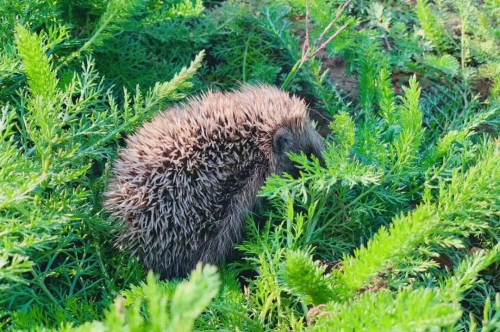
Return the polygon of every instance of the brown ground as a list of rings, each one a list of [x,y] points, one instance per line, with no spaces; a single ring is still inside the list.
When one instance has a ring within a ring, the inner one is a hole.
[[[345,73],[346,66],[344,60],[340,57],[336,57],[332,58],[325,55],[321,58],[323,65],[322,67],[324,70],[329,69],[329,79],[336,84],[340,91],[342,95],[349,99],[354,100],[359,96],[357,88],[357,81],[355,77],[351,76],[346,76]]]
[[[322,70],[329,70],[329,78],[332,82],[336,83],[342,95],[350,99],[356,99],[358,95],[356,78],[352,76],[345,76],[345,63],[341,57],[328,57],[324,49],[317,54],[317,58],[322,61]],[[302,23],[305,19],[305,15],[296,15],[294,21],[294,34],[300,39],[300,45],[303,45],[305,40],[305,30],[303,27]],[[310,37],[310,44],[314,42]],[[301,21],[300,25],[296,23]]]

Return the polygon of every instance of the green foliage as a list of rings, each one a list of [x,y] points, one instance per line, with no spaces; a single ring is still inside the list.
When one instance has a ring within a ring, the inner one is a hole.
[[[380,116],[382,117],[389,127],[394,126],[396,122],[397,118],[397,112],[396,99],[393,91],[391,87],[390,74],[389,70],[386,68],[381,68],[378,79],[376,81],[378,94],[378,98],[380,110]]]
[[[167,301],[158,282],[152,273],[148,273],[147,282],[139,288],[144,297],[127,298],[128,304],[124,301],[123,297],[118,297],[110,308],[105,312],[103,321],[88,323],[76,328],[69,326],[62,327],[59,331],[129,331],[192,331],[194,321],[209,304],[211,300],[217,293],[220,283],[215,267],[199,265],[191,274],[189,281],[184,281],[176,286],[171,300]]]
[[[23,62],[24,66],[24,70],[28,79],[31,94],[35,97],[39,96],[47,100],[53,98],[56,91],[57,79],[49,60],[45,55],[47,51],[44,40],[39,36],[30,34],[26,29],[21,26],[17,26],[16,44],[19,52],[19,56]]]
[[[409,79],[409,88],[403,88],[404,95],[396,99],[390,76],[392,61],[388,64],[381,59],[383,50],[372,40],[366,40],[361,34],[362,52],[352,52],[354,68],[359,71],[359,111],[339,112],[331,126],[335,133],[324,154],[326,167],[322,168],[304,156],[290,156],[302,168],[302,175],[299,179],[271,177],[260,193],[271,201],[271,225],[267,224],[261,229],[249,227],[249,239],[240,248],[245,254],[247,263],[241,268],[261,271],[252,285],[251,294],[260,294],[250,299],[267,320],[275,321],[276,327],[302,326],[304,321],[295,317],[309,317],[306,305],[334,302],[338,306],[348,300],[347,312],[361,300],[354,297],[357,292],[378,287],[381,282],[394,290],[403,285],[407,286],[424,273],[423,287],[437,283],[438,279],[452,276],[439,268],[436,259],[442,255],[453,255],[460,261],[464,250],[471,247],[471,236],[488,248],[497,238],[488,230],[497,227],[497,215],[479,214],[473,217],[481,206],[488,206],[487,211],[498,211],[498,174],[492,167],[497,161],[497,143],[488,139],[481,141],[475,137],[479,123],[495,125],[499,106],[485,107],[478,112],[478,100],[467,95],[454,106],[445,102],[430,108],[428,104],[434,96],[418,85],[415,77]],[[436,311],[429,311],[429,327],[447,326],[457,321],[460,313],[445,303],[450,299],[439,294],[435,303],[450,309],[449,321],[433,315]],[[442,55],[433,67],[439,71],[431,75],[456,74],[458,68],[450,56]],[[384,330],[383,326],[401,321],[403,330],[426,329],[425,325],[404,325],[405,319],[399,316],[394,320],[384,317],[383,321],[373,318],[373,330]],[[335,268],[323,277],[327,267],[315,265],[309,253],[310,246],[314,247],[313,255]],[[427,133],[423,127],[432,115],[441,128]],[[496,259],[482,259],[481,271],[489,267]],[[350,316],[347,325],[369,321]],[[448,114],[442,111],[443,106],[462,111]],[[374,306],[370,317],[380,316],[380,307]],[[346,325],[326,325],[319,328],[334,330]],[[367,245],[355,250],[352,257],[353,244],[362,245],[366,241]],[[470,282],[459,293],[464,294],[474,284]],[[281,262],[282,268],[277,272],[272,266]],[[425,271],[437,272],[432,279]],[[420,306],[407,304],[417,310]],[[278,272],[280,279],[272,278]],[[490,257],[497,255],[493,250]]]
[[[415,9],[417,15],[421,25],[423,32],[425,36],[439,52],[445,47],[446,38],[445,33],[445,29],[442,24],[442,20],[433,12],[433,8],[428,4],[427,0],[418,0]]]
[[[190,283],[181,283],[177,288],[173,296],[171,308],[171,326],[175,328],[176,331],[189,331],[192,329],[194,321],[210,303],[220,285],[217,275],[215,275],[215,269],[205,269],[209,271],[202,275],[198,269],[191,277]],[[160,310],[157,314],[161,314]]]
[[[448,54],[445,54],[440,57],[437,57],[433,55],[428,55],[424,61],[424,64],[430,67],[437,69],[441,71],[445,74],[453,77],[457,76],[459,69],[459,64],[457,60],[452,56]]]
[[[50,325],[61,322],[82,322],[98,317],[103,308],[124,284],[142,277],[141,269],[136,262],[127,260],[126,256],[108,256],[112,251],[109,235],[112,226],[101,214],[100,197],[104,184],[105,160],[113,155],[114,143],[122,135],[131,131],[165,105],[165,101],[176,100],[185,96],[178,90],[190,88],[189,82],[202,62],[202,53],[192,62],[191,66],[179,72],[171,81],[157,84],[144,95],[137,89],[132,101],[125,89],[123,103],[118,104],[96,74],[93,62],[84,63],[82,73],[75,73],[72,78],[64,87],[59,83],[50,58],[46,55],[47,45],[45,39],[19,26],[16,30],[16,40],[28,85],[14,105],[2,107],[1,162],[1,181],[2,193],[0,207],[2,243],[0,247],[2,266],[1,296],[2,314],[11,316],[13,327],[29,328],[36,324]],[[83,313],[78,307],[87,302]]]
[[[368,243],[366,247],[362,247],[354,252],[354,257],[350,257],[344,260],[345,265],[344,272],[346,282],[352,290],[360,289],[381,271],[385,269],[389,263],[397,265],[402,257],[407,257],[415,248],[418,244],[423,242],[439,221],[436,215],[436,210],[423,204],[412,212],[411,216],[395,218],[392,223],[389,229],[383,228],[379,229],[378,233]]]
[[[140,0],[131,1],[117,0],[112,0],[107,3],[104,11],[95,25],[89,37],[88,36],[81,47],[62,60],[62,64],[65,64],[75,58],[77,58],[84,54],[94,47],[102,46],[107,39],[109,39],[114,31],[118,31],[123,23],[127,22],[134,12],[138,10],[141,4]]]
[[[460,310],[440,299],[438,292],[431,289],[420,289],[416,290],[404,290],[395,295],[385,291],[363,294],[355,301],[341,305],[335,304],[326,306],[315,326],[309,330],[316,331],[382,331],[396,330],[407,331],[425,331],[429,329],[445,328],[455,323],[461,315]]]
[[[480,251],[475,253],[470,257],[463,260],[457,268],[454,276],[443,281],[441,288],[444,296],[456,302],[457,302],[463,299],[462,294],[468,289],[472,288],[478,281],[478,276],[481,271],[484,270],[494,263],[498,262],[500,259],[500,244],[496,244],[489,252]]]
[[[488,298],[484,306],[484,315],[483,328],[479,331],[486,332],[498,330],[500,327],[500,294],[497,294],[495,300],[494,307],[492,308],[491,300]],[[474,321],[471,325],[470,331],[474,331],[477,325]]]
[[[304,253],[297,251],[289,251],[285,257],[285,263],[281,273],[283,281],[290,293],[298,295],[305,304],[319,304],[326,303],[331,300],[336,299],[336,293],[330,288],[333,282],[328,282],[324,276],[325,272],[326,266],[317,266],[312,260],[308,253]]]
[[[498,267],[500,263],[500,143],[498,139],[500,100],[499,0],[456,0],[404,2],[351,1],[339,16],[345,2],[320,0],[203,2],[199,0],[140,0],[22,1],[0,1],[0,306],[1,330],[77,331],[271,331],[387,331],[467,330],[492,331],[500,329],[500,291]],[[119,253],[112,245],[117,227],[102,210],[102,194],[122,139],[169,104],[206,89],[233,89],[243,82],[260,82],[282,85],[306,99],[325,138],[324,164],[304,154],[289,156],[299,167],[301,176],[270,176],[260,192],[263,206],[255,220],[249,215],[245,239],[229,267],[198,266],[188,280],[159,281],[126,253]],[[356,88],[346,96],[345,75]],[[310,44],[302,48],[307,24]],[[327,46],[319,44],[341,30]]]

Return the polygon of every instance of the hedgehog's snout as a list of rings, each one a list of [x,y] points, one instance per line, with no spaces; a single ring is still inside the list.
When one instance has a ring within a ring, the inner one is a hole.
[[[304,153],[310,160],[313,156],[318,159],[321,166],[325,167],[325,160],[322,154],[324,149],[324,146],[318,133],[311,127],[307,127],[303,132],[295,133],[287,128],[282,128],[277,131],[274,138],[274,149],[276,160],[276,175],[283,175],[283,173],[287,173],[293,177],[296,178],[300,176],[300,170],[299,165],[288,157],[289,153],[299,154]]]
[[[318,138],[314,137],[310,143],[302,150],[309,160],[313,161],[313,157],[316,158],[319,162],[320,166],[324,168],[326,167],[326,163],[323,155],[324,147],[324,146],[318,134]]]
[[[313,150],[311,154],[315,156],[319,161],[320,165],[324,168],[326,167],[326,163],[323,154],[325,148],[320,135],[315,131],[314,130],[315,136],[314,143],[312,144],[313,146]]]

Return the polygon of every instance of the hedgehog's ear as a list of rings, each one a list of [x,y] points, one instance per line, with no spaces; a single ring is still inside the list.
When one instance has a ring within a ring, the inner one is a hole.
[[[289,148],[293,140],[293,135],[291,131],[287,128],[279,128],[275,134],[273,142],[274,148],[276,154],[285,154],[285,153]]]

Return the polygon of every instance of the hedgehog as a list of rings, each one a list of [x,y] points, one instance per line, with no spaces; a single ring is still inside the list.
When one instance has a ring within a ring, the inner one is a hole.
[[[165,279],[184,277],[200,262],[218,265],[230,257],[235,244],[239,243],[243,237],[246,213],[251,212],[258,206],[258,191],[271,174],[298,174],[297,167],[289,158],[288,153],[304,153],[322,160],[323,143],[308,117],[307,106],[303,100],[271,86],[263,85],[254,86],[244,85],[238,91],[226,92],[207,92],[184,103],[174,106],[159,114],[126,139],[126,147],[121,149],[112,167],[112,173],[105,196],[104,207],[122,226],[114,244],[121,249],[127,248],[145,267],[158,273]]]

